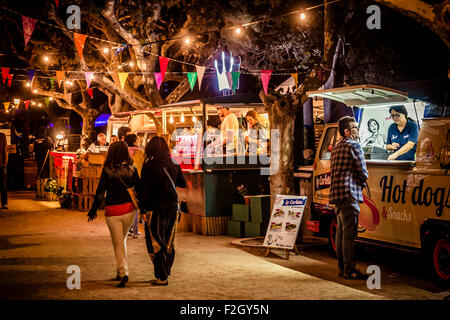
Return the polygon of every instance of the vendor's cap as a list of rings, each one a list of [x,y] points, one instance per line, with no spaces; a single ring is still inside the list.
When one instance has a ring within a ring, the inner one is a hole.
[[[405,106],[403,105],[394,105],[389,108],[389,112],[390,114],[392,110],[396,111],[396,112],[404,114],[406,116],[408,116],[408,113]]]

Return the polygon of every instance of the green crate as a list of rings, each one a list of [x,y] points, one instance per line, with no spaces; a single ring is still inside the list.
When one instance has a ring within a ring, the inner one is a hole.
[[[250,222],[257,223],[268,222],[270,219],[270,196],[268,195],[258,195],[256,196],[251,196],[250,199]]]
[[[266,230],[263,230],[262,224],[259,223],[245,222],[245,236],[246,238],[253,237],[259,237],[263,235],[264,235]]]
[[[249,206],[244,204],[233,204],[232,207],[232,219],[236,221],[249,222],[250,220]]]
[[[244,237],[244,222],[238,221],[229,220],[228,223],[228,235],[232,237],[240,238]]]

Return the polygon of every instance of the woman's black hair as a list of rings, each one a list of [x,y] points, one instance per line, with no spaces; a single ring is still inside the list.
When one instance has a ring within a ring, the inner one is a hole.
[[[167,143],[165,139],[159,136],[155,136],[146,144],[145,149],[145,153],[147,157],[150,160],[154,160],[163,163],[167,163],[171,162],[171,156],[169,148]]]
[[[127,143],[129,147],[131,147],[135,146],[135,144],[137,140],[137,135],[135,134],[127,134],[124,139],[126,143]]]
[[[114,170],[116,169],[124,162],[129,165],[133,165],[133,161],[129,154],[128,147],[126,143],[122,141],[116,141],[109,146],[107,156],[104,165]]]
[[[399,113],[404,114],[406,118],[410,120],[415,122],[415,120],[409,117],[408,118],[408,113],[406,107],[403,105],[394,105],[389,108],[389,114],[393,110]]]
[[[380,126],[377,120],[373,118],[372,118],[368,120],[367,125],[369,131],[373,133],[375,133],[371,131],[370,126],[371,123],[374,122],[377,124],[377,131],[379,131],[380,127]]]

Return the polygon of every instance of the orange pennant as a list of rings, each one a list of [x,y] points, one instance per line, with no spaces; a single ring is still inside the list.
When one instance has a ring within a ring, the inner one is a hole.
[[[64,71],[56,71],[56,78],[58,81],[60,86],[60,82],[64,80],[65,75]]]
[[[87,37],[87,35],[81,34],[74,32],[74,41],[81,61],[82,59],[83,61],[83,51],[85,43],[85,41]]]

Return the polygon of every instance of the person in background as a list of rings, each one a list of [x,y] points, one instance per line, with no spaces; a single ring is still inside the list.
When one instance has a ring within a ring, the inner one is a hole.
[[[50,174],[50,169],[49,165],[50,161],[50,157],[49,153],[53,148],[53,141],[49,136],[47,128],[45,126],[41,126],[38,131],[37,139],[34,142],[34,146],[35,158],[37,163],[38,169],[38,178],[49,178]]]
[[[335,204],[337,217],[336,244],[336,252],[338,260],[339,276],[347,279],[362,280],[366,280],[368,277],[357,269],[354,259],[354,251],[360,210],[359,203],[363,202],[362,190],[365,185],[368,178],[368,172],[362,148],[357,141],[359,137],[357,121],[353,117],[345,116],[338,121],[338,129],[342,138],[333,149],[331,155],[331,178],[330,203]]]
[[[112,135],[110,138],[110,144],[112,144],[114,142],[119,141],[118,137],[116,135]]]
[[[130,133],[132,131],[131,128],[124,126],[123,126],[118,129],[118,135],[117,133],[119,141],[124,141],[126,135]]]
[[[214,148],[218,145],[223,146],[225,153],[232,154],[236,152],[237,143],[239,135],[240,124],[235,114],[228,109],[230,108],[218,108],[219,115],[219,119],[223,117],[223,120],[220,126],[221,135],[221,139],[215,141],[209,145],[209,148]]]
[[[8,162],[7,141],[6,136],[4,133],[0,132],[0,184],[1,204],[1,208],[4,209],[8,209],[7,204],[8,200],[7,193],[7,166]]]
[[[138,189],[139,177],[137,170],[133,165],[133,161],[129,154],[128,147],[124,141],[117,141],[111,145],[108,151],[92,206],[88,213],[88,222],[97,218],[97,211],[106,193],[105,219],[111,235],[116,261],[116,278],[113,279],[120,282],[117,287],[125,287],[129,279],[126,242],[128,232],[134,220],[136,207],[135,209],[130,195],[127,189],[133,187]]]
[[[95,153],[106,152],[108,151],[109,144],[106,140],[106,135],[103,133],[99,133],[97,136],[97,141],[91,144],[88,149],[88,150],[86,151]]]
[[[263,123],[257,111],[253,110],[249,110],[246,115],[246,120],[248,124],[249,133],[245,136],[245,140],[248,145],[248,150],[250,154],[256,154],[258,149],[263,152],[267,152],[267,134],[266,129],[262,123]]]
[[[413,119],[409,118],[406,108],[402,105],[397,105],[389,107],[389,112],[394,123],[389,126],[386,149],[394,152],[388,156],[388,160],[414,160],[415,156],[419,131],[418,125]]]
[[[138,194],[141,217],[146,222],[145,227],[146,242],[148,253],[154,265],[154,272],[156,279],[152,284],[158,286],[163,286],[168,285],[168,276],[170,275],[175,255],[175,251],[170,240],[173,239],[172,233],[177,216],[178,206],[178,196],[174,186],[185,188],[186,184],[180,165],[172,160],[169,148],[164,138],[156,136],[149,141],[145,148],[147,159],[143,167],[139,184]],[[146,211],[152,211],[151,221],[147,221]],[[152,243],[152,239],[158,243],[160,249],[154,248]]]
[[[145,159],[145,154],[143,150],[138,147],[137,135],[133,134],[129,134],[125,136],[125,142],[128,146],[129,153],[138,172],[139,176],[141,175],[142,167],[144,163]],[[132,226],[130,232],[134,238],[138,238],[139,234],[140,234],[138,226],[139,219],[138,216],[138,210],[136,210],[135,218]]]

